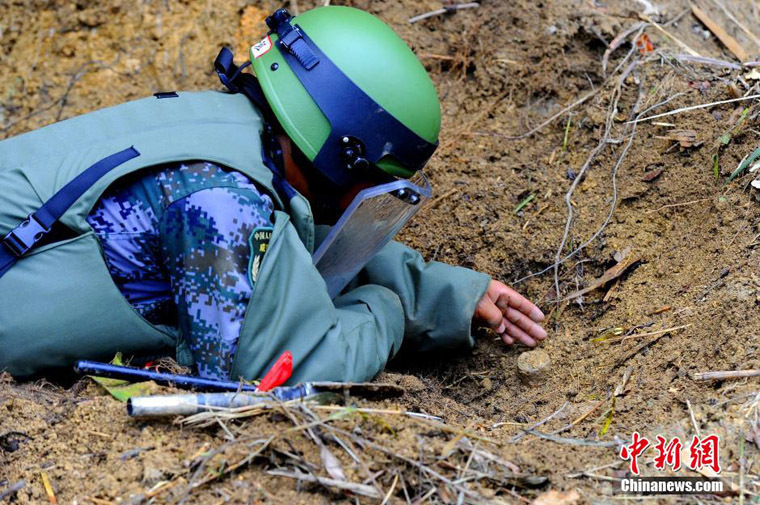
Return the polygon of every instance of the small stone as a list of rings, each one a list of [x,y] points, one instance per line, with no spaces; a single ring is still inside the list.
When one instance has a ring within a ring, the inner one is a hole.
[[[493,384],[491,379],[487,377],[482,380],[481,384],[482,388],[486,390],[487,391],[491,391],[493,388]]]
[[[523,382],[529,385],[535,385],[543,380],[550,369],[551,360],[547,352],[541,349],[524,352],[517,359],[518,373]]]
[[[142,482],[148,486],[152,486],[165,479],[166,473],[162,470],[157,468],[149,467],[145,467],[143,470]]]

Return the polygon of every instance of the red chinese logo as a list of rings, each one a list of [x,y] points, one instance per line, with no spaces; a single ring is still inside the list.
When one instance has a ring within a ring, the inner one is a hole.
[[[664,470],[667,465],[674,471],[678,471],[681,467],[681,452],[683,445],[678,437],[676,437],[666,444],[667,440],[663,437],[659,435],[656,437],[658,442],[655,446],[655,450],[657,451],[657,455],[654,459],[654,467],[659,470]]]
[[[709,468],[717,474],[721,472],[719,457],[719,437],[715,435],[709,435],[700,439],[697,435],[693,437],[689,450],[689,461],[687,467],[698,472],[704,468]],[[665,470],[667,466],[674,471],[678,471],[681,467],[681,453],[684,446],[678,436],[669,441],[665,437],[657,435],[657,442],[654,446],[656,454],[653,460],[654,468],[658,470]],[[646,437],[641,437],[638,432],[633,432],[631,444],[622,446],[620,452],[620,457],[624,460],[630,461],[630,472],[635,475],[640,475],[638,458],[643,455],[651,443]]]
[[[640,437],[639,432],[634,432],[632,438],[632,443],[628,446],[623,446],[620,451],[620,457],[624,460],[631,460],[630,466],[631,472],[635,475],[639,475],[638,458],[646,449],[651,443],[644,437]]]
[[[690,449],[690,459],[688,467],[697,471],[705,467],[712,469],[717,475],[721,470],[719,460],[719,437],[716,435],[711,435],[704,437],[700,440],[698,436],[694,435]]]

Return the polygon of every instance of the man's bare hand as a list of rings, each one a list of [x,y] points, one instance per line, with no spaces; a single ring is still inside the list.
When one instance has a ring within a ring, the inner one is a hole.
[[[518,341],[529,347],[535,347],[538,341],[545,339],[547,335],[546,331],[538,324],[544,320],[544,313],[536,306],[511,288],[500,282],[492,280],[486,292],[476,306],[474,319],[483,323],[499,334],[505,343],[511,345]]]

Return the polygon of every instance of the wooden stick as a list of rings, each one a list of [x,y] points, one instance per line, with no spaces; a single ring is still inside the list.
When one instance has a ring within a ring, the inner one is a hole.
[[[728,32],[715,22],[703,11],[695,5],[692,5],[691,9],[694,16],[708,28],[721,42],[724,46],[736,56],[738,60],[742,62],[747,61],[748,55],[744,49]]]
[[[330,478],[316,476],[298,472],[294,473],[277,470],[271,470],[267,472],[269,475],[286,477],[308,482],[317,483],[327,487],[332,487],[343,490],[352,492],[356,494],[378,499],[382,497],[374,487],[367,485],[344,481],[337,480]]]
[[[449,5],[443,8],[432,11],[409,18],[409,23],[415,23],[422,20],[432,17],[452,12],[463,9],[476,8],[481,5],[477,2],[468,2],[470,3],[456,4]]]
[[[725,104],[755,99],[760,98],[760,94],[747,96],[734,99],[730,99],[686,107],[663,113],[626,122],[628,124],[636,123],[684,112]]]
[[[688,202],[673,204],[666,205],[662,206],[657,209],[649,210],[644,213],[646,214],[655,213],[668,208],[673,208],[677,207],[690,205],[701,202],[710,200],[710,198],[703,198],[701,199],[693,200]]]
[[[638,334],[630,335],[607,339],[601,342],[610,343],[624,341],[631,339],[650,336],[658,335],[690,327],[693,324],[685,324],[687,325],[678,326],[660,330]]]
[[[760,47],[760,39],[753,33],[731,13],[723,3],[719,0],[713,0],[715,4],[719,6],[723,11],[729,19],[739,26],[745,33],[747,35]]]
[[[692,379],[696,381],[709,380],[716,380],[731,379],[753,377],[760,376],[760,370],[743,370],[739,371],[719,371],[697,372],[692,375]]]

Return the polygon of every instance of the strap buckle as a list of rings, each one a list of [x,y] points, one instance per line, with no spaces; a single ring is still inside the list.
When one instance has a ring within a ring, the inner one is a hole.
[[[30,214],[27,219],[9,233],[3,238],[2,242],[16,257],[20,257],[27,253],[50,229],[45,227]]]
[[[266,19],[266,23],[270,29],[270,33],[277,33],[280,45],[296,58],[299,63],[307,70],[311,70],[319,63],[319,59],[304,38],[302,33],[298,25],[292,26],[291,21],[293,18],[286,9],[279,9]]]

